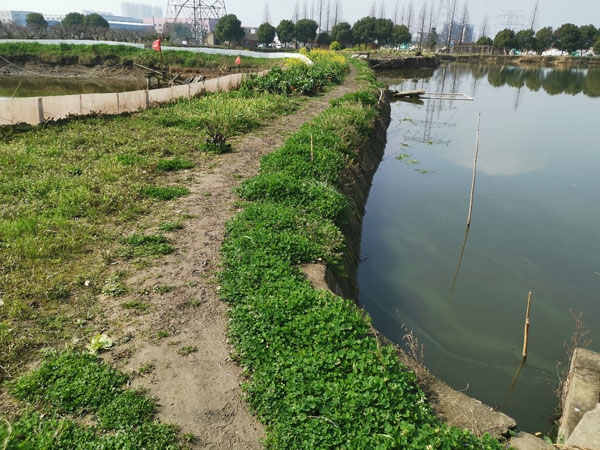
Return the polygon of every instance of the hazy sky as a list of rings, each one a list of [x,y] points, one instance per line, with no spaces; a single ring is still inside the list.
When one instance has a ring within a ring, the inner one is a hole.
[[[508,25],[515,30],[529,28],[536,0],[467,0],[470,23],[475,24],[475,33],[477,37],[485,17],[488,16],[488,29],[491,36]],[[309,18],[312,4],[317,4],[322,1],[325,9],[328,0],[225,0],[227,12],[236,15],[245,26],[258,26],[264,21],[265,11],[268,10],[271,24],[276,25],[283,19],[291,19],[297,4],[301,18],[307,9]],[[556,28],[562,24],[570,22],[579,25],[592,24],[600,28],[600,0],[538,0],[538,11],[534,30],[548,25]],[[74,11],[80,12],[85,9],[121,14],[121,0],[0,0],[0,10],[9,10],[14,9],[46,13],[64,14]],[[394,11],[398,11],[399,22],[402,10],[408,11],[411,4],[413,11],[413,23],[417,23],[419,14],[425,4],[425,0],[340,0],[342,7],[342,19],[352,24],[357,20],[368,15],[374,7],[378,18],[383,6],[384,16],[393,19]],[[144,1],[128,0],[132,3],[143,3],[161,7],[166,15],[168,0],[148,0]],[[447,3],[453,0],[445,0],[440,17],[440,28],[447,13]],[[462,16],[465,0],[457,0],[457,16]],[[433,0],[428,0],[426,4],[429,12]],[[211,4],[216,0],[203,0],[205,4]],[[437,10],[441,0],[434,0]],[[186,0],[176,0],[178,4]],[[332,5],[337,0],[329,0]]]

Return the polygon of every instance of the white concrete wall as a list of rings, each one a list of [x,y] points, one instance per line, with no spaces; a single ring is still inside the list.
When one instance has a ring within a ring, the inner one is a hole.
[[[71,115],[110,114],[119,114],[144,109],[152,105],[170,102],[178,98],[190,98],[205,92],[225,91],[237,88],[246,75],[242,74],[232,74],[222,77],[203,81],[191,84],[151,90],[144,90],[116,93],[87,94],[3,99],[0,100],[0,125],[11,125],[24,122],[33,125],[38,125],[47,121],[61,119]]]
[[[181,97],[189,98],[206,91],[210,92],[225,91],[237,88],[246,74],[233,74],[218,78],[207,80],[193,84],[146,91],[136,91],[121,93],[68,95],[62,96],[0,99],[0,125],[10,125],[23,122],[33,125],[37,125],[49,120],[56,120],[72,115],[107,114],[117,114],[139,110],[155,104],[169,102]],[[311,60],[304,55],[297,53],[273,52],[257,52],[245,50],[234,50],[205,47],[163,47],[162,50],[185,50],[195,52],[257,58],[298,58],[308,64],[312,64]],[[42,44],[57,44],[62,43],[91,45],[96,44],[127,45],[143,48],[143,44],[136,44],[107,41],[59,40],[20,40],[0,39],[0,43],[21,42],[36,42]]]

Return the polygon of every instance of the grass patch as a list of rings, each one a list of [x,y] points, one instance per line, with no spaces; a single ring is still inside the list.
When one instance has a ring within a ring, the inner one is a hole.
[[[163,295],[172,291],[173,291],[174,287],[175,286],[163,285],[157,285],[152,288],[152,290],[153,292],[158,294]]]
[[[150,304],[141,301],[135,300],[133,301],[125,302],[121,304],[122,307],[126,309],[132,309],[141,312],[147,312],[150,308]]]
[[[160,231],[169,232],[180,230],[184,229],[184,226],[182,222],[178,220],[174,221],[170,221],[161,223],[158,228]]]
[[[195,164],[191,161],[182,159],[176,159],[162,159],[157,162],[157,169],[164,172],[184,170],[194,168]]]
[[[122,241],[130,247],[129,256],[145,256],[156,257],[170,254],[174,252],[176,248],[169,244],[170,240],[162,235],[145,235],[136,233],[124,239]]]
[[[198,352],[197,351],[197,346],[183,346],[177,350],[177,353],[182,356],[186,356],[192,353]]]
[[[23,410],[9,428],[5,426],[0,427],[0,441],[5,442],[5,448],[54,448],[58,449],[77,448],[124,448],[175,449],[180,448],[176,431],[172,426],[155,422],[156,401],[144,396],[142,392],[123,389],[128,377],[100,362],[95,356],[76,352],[64,352],[60,354],[52,353],[38,369],[11,382],[8,387],[11,394],[21,400],[40,407],[45,412],[41,414],[31,409]],[[84,413],[94,420],[91,425],[82,425],[78,419]]]

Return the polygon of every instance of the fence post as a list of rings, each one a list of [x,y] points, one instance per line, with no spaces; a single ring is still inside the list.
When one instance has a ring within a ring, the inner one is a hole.
[[[44,116],[43,101],[43,97],[38,97],[38,124],[42,124],[44,121]]]

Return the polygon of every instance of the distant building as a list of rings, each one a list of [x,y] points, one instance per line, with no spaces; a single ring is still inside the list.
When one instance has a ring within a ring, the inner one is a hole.
[[[84,10],[81,14],[88,15],[94,13],[100,14],[109,24],[110,28],[115,29],[122,29],[146,31],[151,31],[155,28],[152,22],[146,23],[142,20],[134,17],[118,16],[108,12],[99,12],[88,10]],[[0,11],[0,22],[5,23],[13,23],[20,26],[26,26],[26,18],[32,11]],[[50,27],[61,23],[66,15],[48,14],[42,14]]]
[[[465,24],[464,28],[460,22],[454,21],[452,25],[452,36],[448,40],[449,28],[449,24],[445,24],[442,31],[441,35],[442,43],[446,44],[449,40],[452,45],[461,43],[466,44],[473,42],[474,34],[474,24]]]
[[[26,25],[26,18],[28,14],[32,13],[32,11],[0,11],[0,22],[5,23],[13,23],[17,25],[24,26]]]
[[[137,19],[156,18],[163,18],[163,13],[162,8],[158,7],[154,7],[148,4],[127,2],[123,2],[121,5],[121,13],[125,16],[129,16]]]

